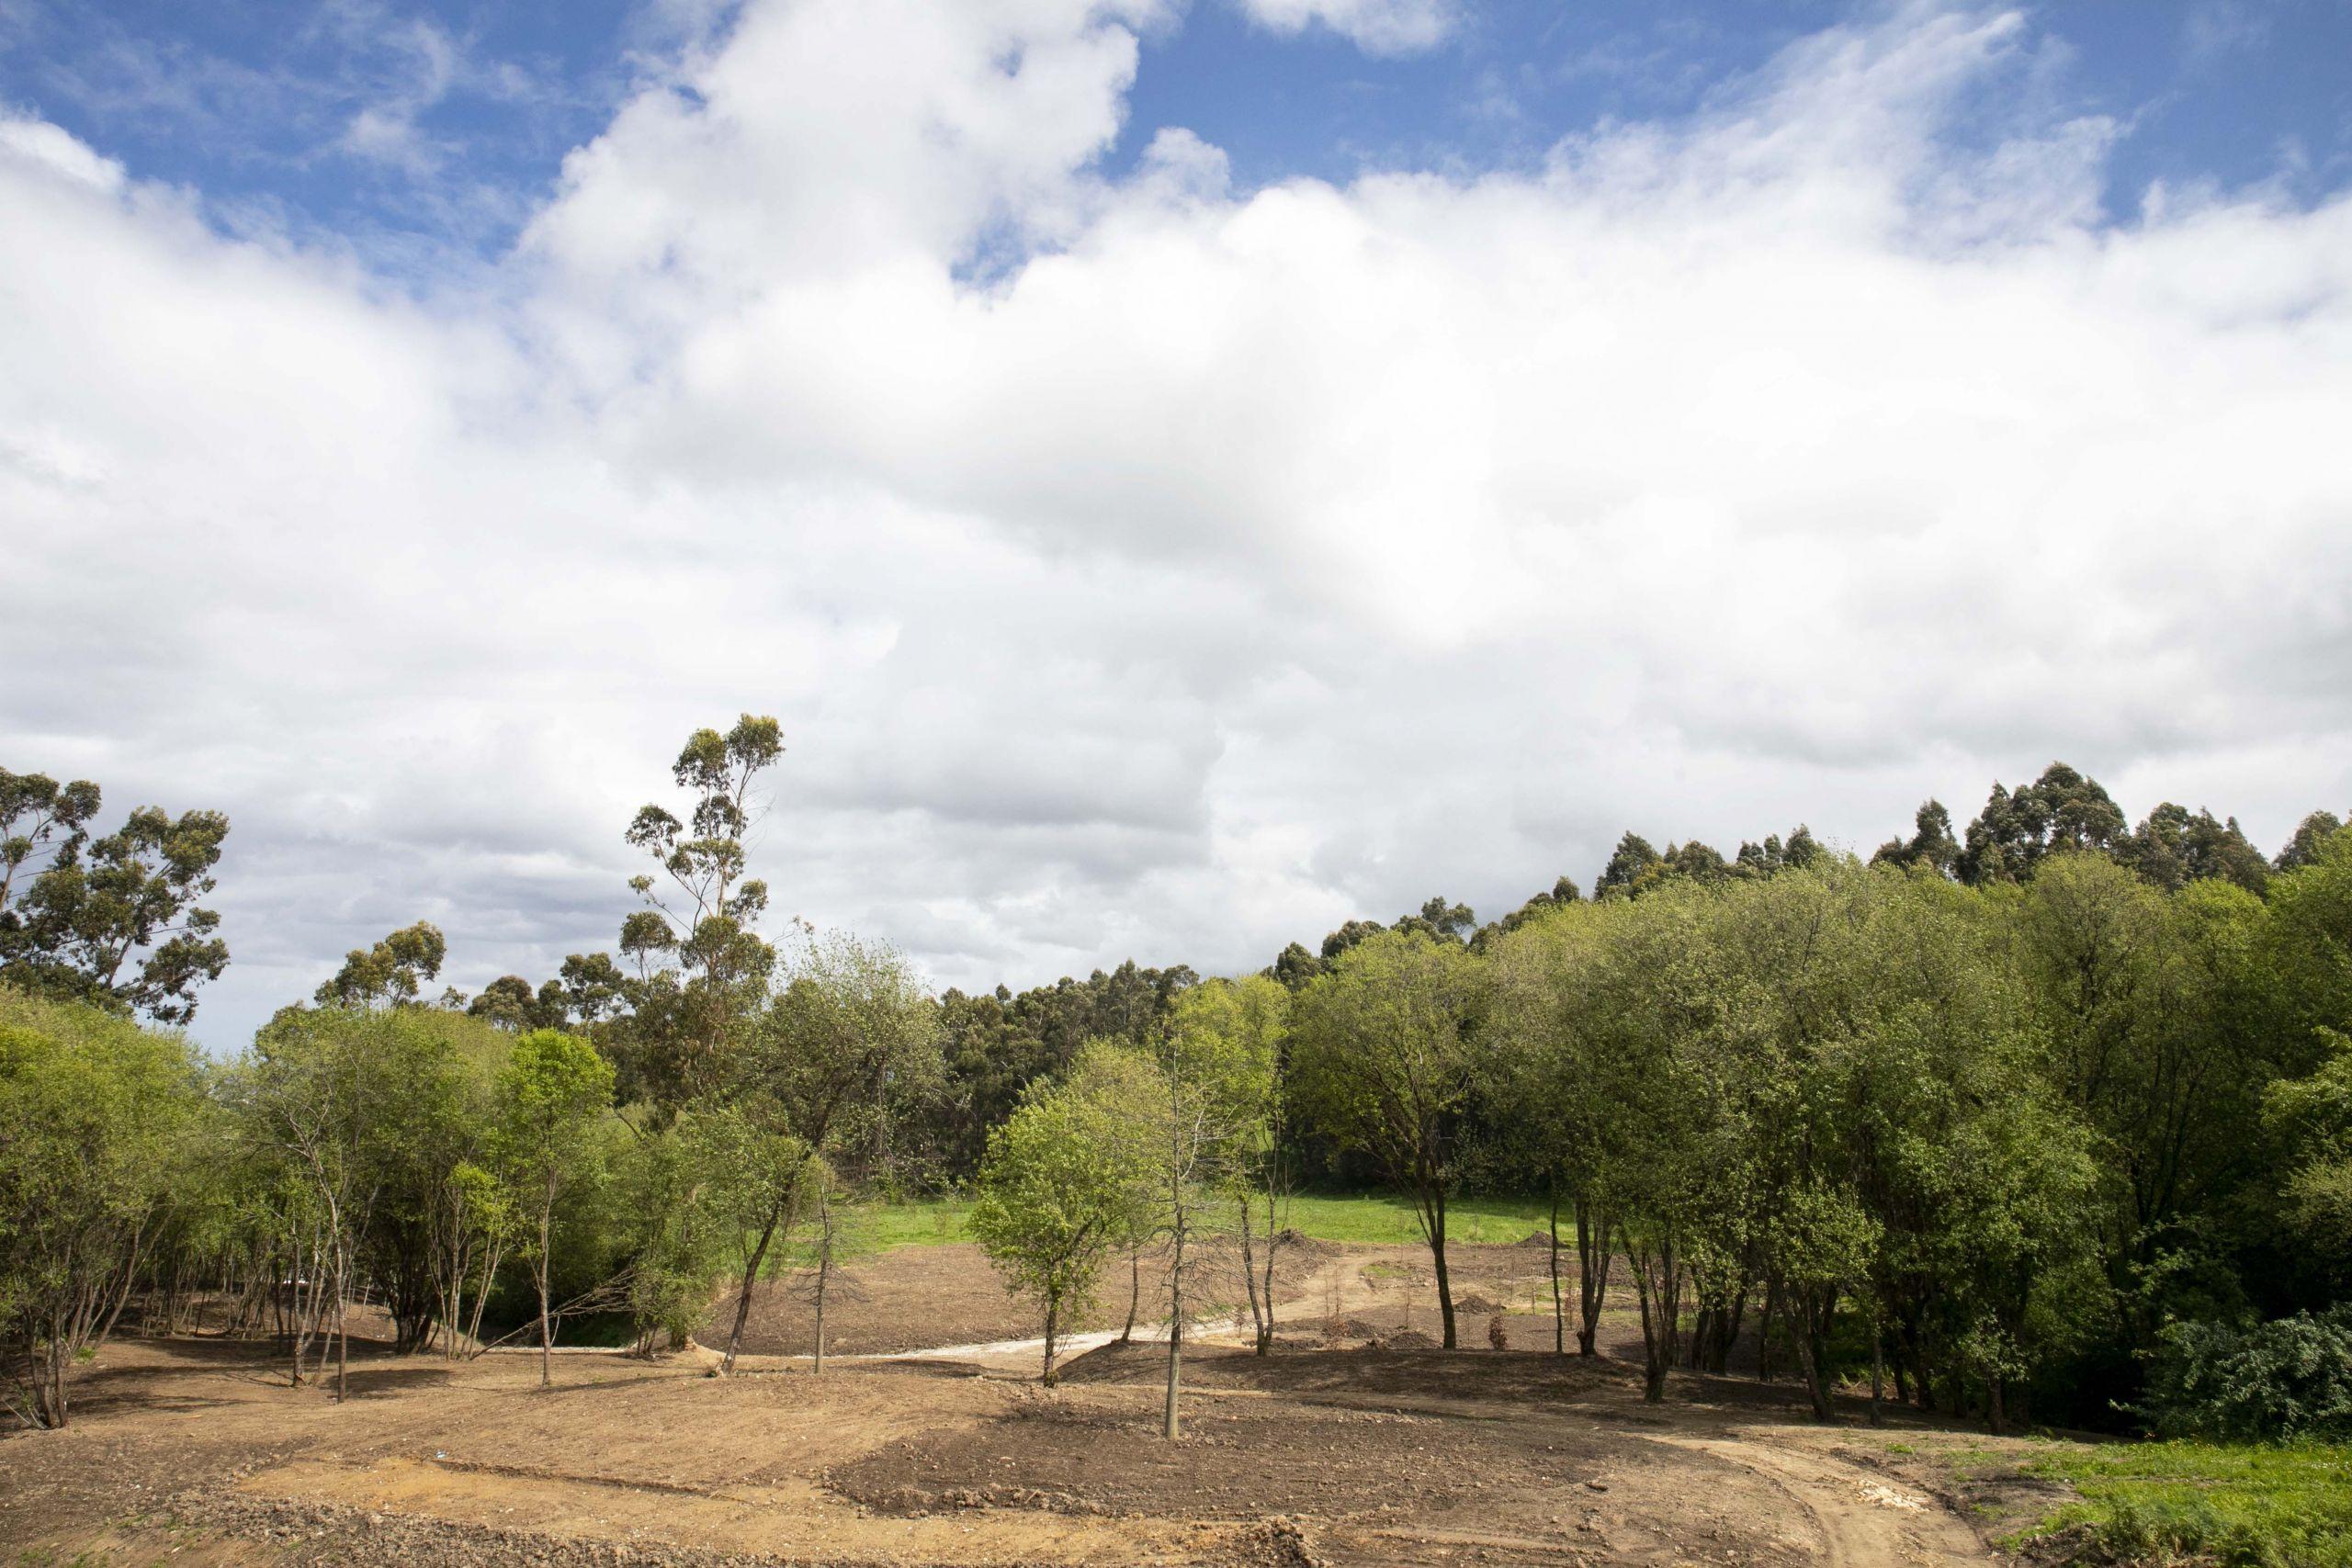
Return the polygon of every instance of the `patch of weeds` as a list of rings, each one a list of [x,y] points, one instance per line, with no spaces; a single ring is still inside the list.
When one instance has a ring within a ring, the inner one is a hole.
[[[2032,1461],[2028,1472],[2068,1482],[2082,1497],[2020,1536],[2019,1541],[2044,1538],[2065,1546],[2068,1562],[2105,1564],[2214,1563],[2222,1568],[2352,1568],[2352,1446],[2337,1444],[2245,1445],[2175,1441],[2100,1446],[2060,1451]]]

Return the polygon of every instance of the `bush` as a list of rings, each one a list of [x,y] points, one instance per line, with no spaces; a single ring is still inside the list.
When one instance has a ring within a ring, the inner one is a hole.
[[[2182,1323],[2167,1327],[2153,1373],[2146,1412],[2160,1435],[2247,1441],[2352,1438],[2352,1303],[2316,1315],[2305,1313],[2241,1330],[2225,1325]]]

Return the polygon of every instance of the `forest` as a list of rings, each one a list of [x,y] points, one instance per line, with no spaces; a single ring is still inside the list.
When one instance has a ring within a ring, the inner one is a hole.
[[[1555,1350],[1587,1355],[1611,1280],[1634,1292],[1648,1399],[1679,1369],[1717,1370],[1745,1331],[1827,1419],[1838,1390],[1984,1425],[2258,1440],[2352,1437],[2352,830],[2320,810],[2267,856],[2230,819],[2165,803],[2134,827],[2098,783],[2061,764],[1991,796],[1962,829],[1938,801],[1865,860],[1795,830],[1722,852],[1625,835],[1586,894],[1567,876],[1496,920],[1441,897],[1388,923],[1361,919],[1229,978],[1133,964],[1026,991],[938,992],[887,942],[770,922],[747,840],[784,745],[775,718],[695,732],[672,768],[677,808],[648,804],[624,829],[644,863],[611,951],[568,957],[555,976],[435,991],[447,944],[422,921],[357,952],[227,1059],[200,1054],[180,1030],[231,957],[210,896],[230,827],[218,813],[141,808],[106,832],[96,784],[0,772],[0,1337],[8,1411],[33,1428],[69,1423],[77,1371],[125,1316],[276,1336],[286,1378],[340,1390],[354,1303],[379,1303],[406,1351],[460,1357],[493,1341],[551,1348],[584,1335],[653,1351],[684,1341],[717,1298],[737,1303],[718,1371],[730,1369],[754,1295],[787,1276],[811,1284],[821,1367],[827,1281],[892,1201],[952,1191],[972,1199],[971,1233],[1045,1325],[1044,1379],[1055,1379],[1055,1335],[1146,1245],[1170,1258],[1164,1433],[1178,1435],[1188,1247],[1238,1245],[1260,1354],[1267,1351],[1294,1194],[1381,1190],[1409,1199],[1428,1253],[1446,1349],[1465,1342],[1448,1269],[1449,1206],[1487,1193],[1537,1199],[1549,1217]]]

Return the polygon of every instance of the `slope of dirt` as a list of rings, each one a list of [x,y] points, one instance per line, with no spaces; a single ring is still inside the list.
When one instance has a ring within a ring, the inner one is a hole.
[[[356,1343],[350,1402],[289,1386],[270,1347],[211,1339],[118,1340],[78,1379],[73,1427],[0,1439],[0,1562],[28,1551],[68,1560],[228,1563],[654,1564],[667,1568],[788,1561],[815,1564],[1671,1563],[1990,1562],[1973,1530],[1891,1460],[1890,1435],[1805,1425],[1794,1389],[1677,1374],[1665,1405],[1644,1405],[1637,1372],[1622,1359],[1486,1350],[1481,1324],[1464,1325],[1475,1350],[1320,1348],[1327,1305],[1433,1328],[1427,1303],[1408,1300],[1410,1256],[1396,1249],[1329,1249],[1298,1260],[1281,1349],[1262,1359],[1234,1343],[1194,1342],[1185,1356],[1182,1440],[1158,1438],[1165,1345],[1107,1346],[1073,1359],[1061,1389],[1039,1388],[1027,1356],[902,1361],[845,1359],[821,1378],[788,1359],[752,1357],[741,1377],[709,1378],[705,1357],[650,1363],[587,1349],[559,1353],[548,1391],[527,1351],[451,1364]],[[1026,1324],[952,1320],[939,1307],[947,1292],[996,1288],[975,1255],[926,1248],[938,1293],[872,1292],[873,1337],[889,1344]],[[1472,1259],[1474,1287],[1501,1305],[1541,1249],[1492,1248],[1519,1261]]]
[[[1041,1320],[1032,1304],[1010,1295],[977,1245],[959,1243],[899,1248],[852,1263],[829,1282],[826,1312],[828,1354],[890,1354],[935,1347],[1025,1338],[1042,1333]],[[814,1351],[813,1282],[805,1277],[763,1280],[755,1289],[741,1348],[754,1354],[804,1356]],[[1148,1248],[1135,1271],[1123,1257],[1106,1269],[1095,1299],[1068,1328],[1072,1333],[1122,1325],[1134,1295],[1140,1322],[1159,1322],[1168,1315],[1167,1258],[1163,1250]],[[1238,1244],[1222,1236],[1194,1246],[1188,1269],[1189,1317],[1247,1323],[1249,1316]],[[1276,1257],[1276,1302],[1299,1300],[1302,1278],[1337,1249],[1319,1243],[1303,1242],[1284,1246]],[[721,1292],[695,1336],[702,1344],[724,1346],[732,1325],[739,1293],[732,1287]]]

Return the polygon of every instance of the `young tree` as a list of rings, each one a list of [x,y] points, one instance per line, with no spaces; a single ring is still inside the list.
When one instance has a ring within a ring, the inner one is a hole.
[[[550,1385],[552,1334],[549,1296],[552,1224],[557,1202],[570,1188],[594,1178],[596,1145],[591,1133],[612,1106],[614,1069],[584,1041],[558,1032],[541,1030],[520,1036],[497,1080],[497,1145],[501,1160],[522,1198],[537,1236],[528,1252],[538,1302],[543,1386]]]
[[[1064,1325],[1086,1309],[1108,1255],[1137,1229],[1156,1201],[1155,1147],[1145,1140],[1159,1094],[1150,1063],[1130,1048],[1100,1043],[1081,1054],[1068,1080],[1033,1094],[991,1136],[981,1166],[969,1229],[1012,1291],[1038,1303],[1046,1324],[1042,1381],[1050,1387],[1057,1380],[1055,1351]]]
[[[23,1400],[8,1404],[32,1427],[59,1428],[68,1422],[68,1371],[109,1333],[145,1260],[145,1253],[181,1177],[182,1134],[201,1111],[200,1076],[192,1051],[177,1035],[148,1030],[86,1006],[46,1002],[0,991],[0,1353]]]
[[[1253,1317],[1255,1353],[1269,1355],[1273,1338],[1276,1268],[1290,1188],[1283,1073],[1290,997],[1282,985],[1261,975],[1233,980],[1211,980],[1182,993],[1170,1010],[1169,1029],[1181,1035],[1197,1037],[1196,1054],[1216,1065],[1230,1127],[1230,1180],[1240,1223],[1238,1233],[1245,1288]],[[1431,899],[1425,912],[1435,918],[1445,914],[1442,899]]]
[[[1381,932],[1346,951],[1329,972],[1299,994],[1293,1013],[1291,1070],[1307,1114],[1324,1132],[1372,1156],[1390,1180],[1411,1194],[1432,1258],[1445,1348],[1457,1348],[1457,1333],[1446,1251],[1446,1211],[1455,1183],[1475,1081],[1476,1059],[1470,1038],[1481,1001],[1479,962],[1462,945],[1406,932]]]

